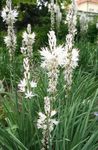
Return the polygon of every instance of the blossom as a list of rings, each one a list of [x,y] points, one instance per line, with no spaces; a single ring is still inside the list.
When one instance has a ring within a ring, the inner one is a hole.
[[[7,24],[8,28],[7,31],[7,35],[4,39],[4,41],[9,51],[10,60],[12,60],[14,53],[14,52],[16,48],[16,36],[14,30],[14,23],[15,23],[17,19],[18,13],[16,9],[12,9],[12,4],[11,0],[6,0],[6,5],[3,9],[1,13],[1,15],[3,19],[3,21]]]
[[[49,140],[51,140],[51,133],[56,125],[58,124],[58,121],[53,117],[55,116],[57,112],[52,108],[52,103],[55,98],[51,95],[55,95],[57,83],[59,70],[59,66],[62,66],[64,63],[64,58],[65,60],[64,53],[64,47],[62,45],[58,46],[57,47],[57,42],[55,32],[53,31],[49,31],[48,35],[48,39],[49,47],[42,48],[40,52],[42,60],[41,66],[47,71],[48,79],[48,88],[47,90],[49,94],[49,98],[48,96],[44,97],[44,113],[41,112],[37,115],[39,115],[39,117],[37,121],[37,127],[41,129],[42,129],[42,136],[43,134],[42,143],[43,147],[41,148],[44,150],[44,148],[45,146],[48,150],[49,148]]]
[[[7,23],[8,25],[10,22],[15,23],[16,19],[17,21],[18,13],[16,9],[13,9],[12,11],[11,5],[10,3],[10,7],[7,0],[6,2],[6,5],[4,9],[3,7],[3,12],[2,10],[1,15],[3,19],[3,21]]]
[[[8,48],[11,44],[11,37],[9,36],[5,36],[4,41]]]
[[[37,85],[37,83],[32,80],[31,81],[30,67],[29,61],[28,57],[27,57],[23,59],[24,74],[24,76],[23,80],[20,80],[20,84],[19,82],[18,87],[20,92],[24,92],[25,94],[25,98],[29,98],[30,99],[34,96],[35,96],[32,92],[32,88],[35,88]]]
[[[54,28],[55,20],[57,24],[57,27],[59,27],[62,17],[62,13],[61,13],[59,4],[57,3],[58,2],[54,3],[54,0],[51,0],[51,3],[48,4],[48,10],[51,14],[51,19],[50,17],[51,21],[51,30],[55,29]]]
[[[42,67],[48,69],[46,70],[51,69],[52,66],[53,68],[55,64],[58,68],[58,66],[62,66],[64,63],[64,52],[65,54],[64,47],[62,45],[58,46],[56,46],[56,37],[54,31],[50,31],[48,35],[49,41],[49,49],[48,47],[44,48],[42,48],[42,51],[40,51],[41,56],[43,61],[41,65]]]
[[[27,92],[25,94],[25,98],[28,99],[29,98],[30,99],[35,96],[31,91],[27,90]]]
[[[7,14],[9,11],[8,7],[6,5],[4,9],[3,7],[3,11],[1,12],[1,16],[3,19],[3,21],[6,21],[7,15]]]
[[[47,116],[44,114],[40,112],[38,115],[39,115],[39,120],[38,118],[37,124],[38,128],[45,129],[46,129],[47,125],[46,123],[47,121]],[[50,131],[52,131],[54,127],[54,125],[58,125],[58,121],[55,120],[57,119],[54,119],[50,118],[49,121],[49,125],[48,123]],[[50,117],[53,117],[54,115],[52,114],[55,112],[51,112]],[[53,116],[52,116],[52,115],[53,115]]]
[[[48,35],[49,49],[48,47],[42,48],[42,50],[40,52],[42,60],[41,67],[45,69],[46,69],[48,75],[49,81],[48,91],[51,95],[52,94],[56,92],[56,88],[58,76],[58,71],[59,73],[58,67],[64,65],[65,63],[65,50],[63,46],[64,45],[61,45],[57,46],[56,42],[56,38],[55,33],[54,31],[50,31]]]
[[[79,56],[79,52],[77,48],[76,50],[75,47],[72,52],[72,67],[73,69],[77,67],[78,65]]]
[[[58,125],[58,121],[55,120],[57,119],[52,119],[52,116],[53,118],[56,113],[56,111],[51,111],[49,120],[48,121],[48,126],[47,123],[47,115],[45,115],[45,114],[41,112],[37,115],[39,115],[39,118],[37,122],[37,127],[41,129],[46,130],[48,127],[51,133],[52,132],[54,128],[54,125]],[[55,112],[55,113],[54,114],[54,112]]]
[[[35,33],[29,34],[26,31],[23,33],[23,39],[25,43],[27,46],[28,42],[31,42],[33,44],[35,39]],[[30,40],[30,41],[29,41]]]
[[[42,9],[42,6],[47,7],[48,3],[47,1],[42,0],[38,0],[36,1],[37,3],[37,7],[40,9]]]
[[[73,74],[73,70],[78,66],[79,54],[79,50],[75,48],[74,47],[74,38],[77,32],[76,27],[77,20],[76,15],[76,10],[75,12],[74,7],[72,7],[69,11],[66,18],[66,22],[68,23],[68,33],[66,37],[65,52],[65,59],[64,63],[66,63],[62,66],[64,66],[64,74],[65,84],[67,85],[65,85],[67,92],[71,89],[72,81]]]
[[[55,119],[54,120],[54,116],[55,116],[57,112],[54,110],[52,110],[50,109],[51,105],[51,101],[50,96],[49,98],[48,96],[44,98],[44,109],[45,113],[39,112],[38,115],[39,117],[37,121],[37,125],[38,129],[42,129],[42,131],[43,137],[41,141],[43,146],[42,149],[44,149],[44,147],[50,148],[49,147],[48,143],[49,141],[50,139],[51,141],[51,132],[53,131],[54,127],[54,126],[58,125],[59,122]]]
[[[27,84],[25,79],[23,79],[23,81],[22,79],[18,85],[20,92],[25,92],[25,88]]]
[[[22,38],[23,37],[22,43],[21,52],[24,54],[22,55],[27,55],[30,59],[32,55],[32,45],[34,44],[35,40],[35,33],[33,32],[32,34],[31,30],[31,26],[29,23],[27,26],[27,31],[24,31],[23,34]]]
[[[32,88],[37,87],[37,83],[32,80],[30,83],[30,84]]]
[[[26,99],[30,99],[35,96],[33,89],[36,87],[37,87],[37,83],[32,80],[31,77],[32,77],[31,74],[31,65],[30,60],[31,62],[30,58],[32,54],[32,46],[34,42],[35,38],[35,33],[31,33],[31,26],[32,25],[28,24],[27,29],[28,30],[23,33],[23,37],[21,51],[22,52],[24,57],[23,60],[23,67],[24,71],[23,76],[23,80],[21,80],[18,86],[20,91],[20,92],[24,92],[25,97]]]

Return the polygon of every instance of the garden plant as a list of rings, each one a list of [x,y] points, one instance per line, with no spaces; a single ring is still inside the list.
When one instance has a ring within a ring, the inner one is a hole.
[[[15,1],[7,0],[5,1],[1,0],[2,8],[0,5],[0,80],[0,150],[98,150],[98,52],[97,29],[94,28],[94,23],[92,28],[92,24],[88,25],[88,29],[81,30],[81,26],[79,23],[79,17],[75,1],[57,1],[51,0],[50,2],[41,0],[33,1]],[[90,32],[91,28],[94,32]]]

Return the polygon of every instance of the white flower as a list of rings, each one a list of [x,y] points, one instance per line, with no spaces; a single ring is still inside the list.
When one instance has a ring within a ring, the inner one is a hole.
[[[52,63],[52,61],[54,61],[55,60],[58,66],[59,64],[61,66],[64,62],[64,52],[65,54],[64,47],[62,45],[58,46],[56,46],[56,39],[55,32],[54,31],[50,31],[48,35],[49,49],[48,47],[44,48],[43,47],[41,52],[40,50],[40,53],[42,57],[43,61],[42,66],[45,67],[45,66],[48,67],[48,65]]]
[[[52,117],[57,113],[54,109],[52,112],[51,110],[51,117]]]
[[[64,72],[65,85],[66,84],[64,87],[66,87],[66,90],[70,91],[72,83],[73,71],[78,65],[79,56],[79,52],[78,50],[74,48],[74,40],[76,33],[77,30],[76,29],[77,18],[76,14],[76,10],[74,9],[74,5],[69,11],[66,18],[66,22],[68,23],[68,33],[66,37],[65,52],[65,57]]]
[[[49,31],[48,38],[49,45],[51,53],[52,52],[52,50],[53,52],[56,47],[56,36],[54,31]]]
[[[14,24],[18,15],[18,13],[16,9],[13,9],[12,11],[11,3],[12,5],[11,0],[6,0],[6,5],[4,9],[3,7],[3,12],[2,10],[1,15],[3,19],[7,25],[8,26],[7,31],[7,35],[4,39],[6,45],[9,51],[10,59],[11,61],[16,47],[16,36],[14,30]]]
[[[5,19],[8,20],[7,23],[10,19],[14,24],[17,19],[18,14],[17,10],[11,10],[8,15],[8,18]]]
[[[58,121],[55,120],[57,119],[52,119],[52,117],[56,114],[52,114],[53,113],[57,111],[52,111],[51,116],[50,114],[50,117],[49,115],[47,119],[47,115],[43,114],[45,113],[39,112],[38,116],[39,114],[39,119],[37,121],[37,127],[42,129],[45,130],[49,128],[50,132],[53,130],[54,126],[54,125],[58,125]],[[47,122],[48,120],[48,124],[47,126]]]
[[[28,45],[29,40],[32,44],[33,44],[35,40],[35,33],[29,34],[25,31],[23,34],[23,39],[26,45]]]
[[[24,35],[22,36],[24,41],[27,41],[28,39],[28,35],[26,31],[22,34]]]
[[[13,19],[16,19],[18,17],[18,13],[17,10],[14,9],[12,12],[13,16]]]
[[[54,65],[61,66],[64,64],[64,57],[65,53],[64,55],[64,50],[63,46],[57,46],[59,47],[55,47],[55,48],[52,52],[50,51],[49,50],[46,46],[46,48],[42,48],[42,52],[41,50],[40,53],[42,57],[43,61],[41,66],[44,68],[51,68],[49,67],[50,65],[53,66],[53,63],[57,63]]]
[[[56,92],[56,88],[58,76],[58,71],[59,73],[58,67],[64,65],[65,63],[65,50],[63,46],[62,45],[58,46],[56,44],[56,38],[55,33],[54,31],[50,31],[48,35],[49,49],[48,47],[42,48],[42,52],[41,50],[40,52],[42,59],[41,67],[47,70],[47,72],[49,80],[48,92],[52,94]]]
[[[50,112],[50,98],[48,96],[44,98],[44,106],[45,114],[49,114]]]
[[[77,49],[73,49],[72,52],[72,65],[73,69],[77,67],[78,65],[79,55],[79,51]]]
[[[4,39],[4,41],[7,47],[9,47],[11,44],[11,40],[10,36],[5,36]]]
[[[26,54],[27,48],[28,47],[21,47],[21,53]]]
[[[4,9],[3,7],[3,12],[2,10],[1,15],[3,19],[3,21],[4,21],[8,24],[9,24],[11,20],[12,23],[16,23],[14,22],[18,19],[16,19],[18,15],[17,9],[16,11],[15,9],[13,10],[7,6],[6,5]]]
[[[61,9],[65,10],[63,9],[65,9],[64,3],[61,3]]]
[[[35,96],[31,91],[27,90],[27,92],[25,94],[25,98],[28,99],[29,98],[30,99]]]
[[[40,128],[44,128],[45,130],[45,126],[43,125],[45,125],[45,121],[47,117],[46,116],[46,115],[41,112],[39,112],[38,116],[39,114],[39,119],[37,120],[37,124],[38,130]],[[47,126],[46,125],[46,127],[47,127]]]
[[[32,80],[30,83],[31,87],[33,88],[37,87],[37,83]]]
[[[28,73],[30,68],[29,65],[29,59],[28,58],[24,58],[23,62],[23,66],[26,72]]]
[[[51,119],[51,121],[54,125],[58,125],[59,121],[55,120],[56,119]]]
[[[24,76],[24,80],[25,79],[27,84],[25,90],[24,89],[25,98],[29,98],[30,99],[34,96],[35,96],[32,92],[32,88],[36,87],[38,85],[32,80],[31,79],[31,70],[30,72],[31,66],[32,68],[30,61],[31,61],[30,57],[31,59],[32,51],[32,44],[34,43],[35,37],[35,33],[31,33],[31,26],[32,25],[28,24],[27,29],[28,30],[23,33],[23,37],[21,51],[22,52],[24,56],[23,62],[24,74],[23,72]]]
[[[37,122],[37,126],[38,128],[42,128],[43,130],[43,131],[47,129],[48,127],[50,131],[52,131],[54,127],[54,125],[57,125],[58,123],[59,122],[54,119],[51,118],[54,117],[54,116],[57,112],[54,110],[51,111],[50,106],[50,98],[49,97],[45,97],[44,100],[44,106],[45,114],[41,112],[39,112],[38,116],[39,114],[39,118]],[[47,124],[48,122],[48,126]]]
[[[25,92],[25,88],[27,84],[25,79],[23,79],[23,81],[22,79],[18,85],[20,92]]]
[[[3,19],[3,21],[6,21],[7,14],[9,11],[8,7],[6,5],[4,9],[3,7],[3,11],[1,12],[1,16]]]

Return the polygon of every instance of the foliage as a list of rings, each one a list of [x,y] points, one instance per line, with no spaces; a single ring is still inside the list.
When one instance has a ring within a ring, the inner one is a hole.
[[[15,54],[15,58],[11,65],[9,60],[8,51],[3,41],[3,37],[6,36],[4,23],[2,26],[0,33],[0,85],[3,84],[4,88],[2,92],[0,88],[0,150],[40,150],[41,146],[42,133],[37,129],[37,125],[38,112],[43,112],[43,101],[45,96],[47,96],[48,79],[47,74],[40,66],[40,57],[39,50],[43,47],[48,44],[47,34],[50,28],[49,15],[45,7],[42,12],[35,7],[35,1],[30,1],[25,0],[23,5],[23,1],[15,0],[14,3],[20,3],[20,13],[19,20],[16,24],[17,36],[17,46]],[[52,133],[52,143],[50,146],[50,150],[97,150],[98,148],[98,90],[98,77],[97,79],[98,71],[98,51],[96,39],[97,30],[95,27],[95,23],[89,24],[89,28],[87,33],[81,35],[79,31],[79,23],[78,26],[78,36],[75,37],[75,45],[80,49],[80,53],[79,64],[73,75],[73,82],[71,90],[65,98],[64,82],[64,78],[63,69],[59,68],[60,70],[57,87],[57,92],[54,105],[58,113],[56,115],[56,119],[59,120],[59,124],[55,128]],[[20,52],[21,42],[22,44],[22,38],[21,36],[24,30],[28,23],[30,23],[34,26],[32,30],[36,33],[36,41],[33,48],[34,52],[33,58],[34,62],[33,70],[34,76],[37,81],[37,87],[35,91],[36,94],[37,95],[30,100],[26,100],[23,95],[18,92],[18,83],[22,76],[23,71],[22,60],[23,62],[23,57]],[[61,44],[65,42],[65,38],[67,33],[67,27],[62,21],[59,31],[56,28],[56,33],[59,40],[57,42]],[[2,4],[5,2],[1,0]],[[1,22],[0,25],[1,28]]]

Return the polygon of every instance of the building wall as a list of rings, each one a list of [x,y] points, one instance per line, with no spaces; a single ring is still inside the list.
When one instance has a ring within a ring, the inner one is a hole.
[[[80,3],[82,4],[78,5],[78,10],[87,12],[91,12],[98,13],[98,3],[86,2],[84,3]]]

